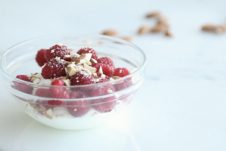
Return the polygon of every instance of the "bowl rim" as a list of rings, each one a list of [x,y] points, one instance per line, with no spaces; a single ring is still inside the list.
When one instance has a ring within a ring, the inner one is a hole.
[[[3,73],[4,77],[5,77],[11,81],[15,82],[19,82],[19,83],[28,85],[33,87],[40,88],[64,87],[69,88],[80,88],[96,86],[105,85],[110,84],[119,83],[127,79],[129,79],[134,75],[144,68],[145,64],[146,64],[147,58],[145,52],[139,47],[133,43],[119,38],[102,35],[92,35],[86,36],[82,35],[84,36],[41,36],[28,39],[17,43],[8,48],[3,51],[2,52],[0,56],[0,69]],[[51,38],[52,37],[62,39],[71,38],[76,39],[74,40],[79,39],[84,38],[82,39],[89,38],[100,38],[104,40],[110,40],[114,42],[126,45],[132,48],[141,54],[143,59],[141,64],[140,64],[138,68],[136,68],[133,72],[126,76],[120,78],[113,81],[108,81],[100,83],[96,83],[81,85],[65,86],[61,86],[45,85],[37,84],[22,80],[11,76],[13,75],[9,74],[4,66],[4,60],[5,56],[15,48],[30,42],[41,39],[47,38]]]

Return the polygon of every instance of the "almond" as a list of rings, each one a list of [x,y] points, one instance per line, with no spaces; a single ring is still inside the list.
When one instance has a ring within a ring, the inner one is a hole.
[[[141,25],[143,26],[140,26],[137,32],[137,34],[142,35],[148,33],[150,30],[150,26],[146,25]]]
[[[167,37],[172,37],[173,36],[171,32],[168,30],[164,32],[164,35]]]
[[[100,33],[103,35],[111,36],[115,36],[119,34],[118,33],[116,30],[112,29],[108,29],[104,30]]]
[[[208,23],[208,24],[203,25],[201,28],[202,31],[207,32],[218,34],[222,34],[226,32],[226,25],[220,25]]]
[[[131,36],[121,36],[120,38],[127,41],[132,41],[133,37]]]
[[[145,17],[148,18],[157,18],[161,16],[161,13],[158,11],[154,11],[147,13]]]
[[[66,68],[66,73],[70,76],[74,76],[72,75],[77,74],[75,73],[79,71],[75,64],[74,63],[70,63]]]

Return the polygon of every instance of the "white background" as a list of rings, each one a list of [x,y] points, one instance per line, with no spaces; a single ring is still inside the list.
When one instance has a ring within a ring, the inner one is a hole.
[[[223,23],[226,19],[226,2],[222,0],[191,0],[187,1],[177,0],[89,0],[66,0],[62,1],[52,0],[41,0],[37,1],[27,0],[0,0],[0,50],[2,51],[17,42],[34,37],[53,34],[66,35],[97,34],[103,29],[112,27],[117,29],[124,35],[134,35],[138,26],[144,23],[153,23],[143,18],[144,14],[151,10],[161,10],[168,18],[174,34],[174,38],[170,39],[158,35],[135,37],[133,42],[142,48],[146,52],[148,59],[147,67],[145,70],[145,77],[146,81],[134,100],[128,127],[130,134],[122,132],[102,129],[85,131],[59,131],[48,128],[37,123],[25,115],[14,99],[4,87],[4,81],[2,76],[0,76],[0,150],[9,151],[56,150],[55,151],[67,150],[92,151],[110,150],[120,142],[127,142],[125,150],[134,151],[128,147],[136,146],[134,150],[151,151],[226,151],[226,145],[226,35],[221,35],[217,36],[200,32],[200,27],[203,23],[210,22]],[[105,149],[106,144],[110,144],[108,149]]]

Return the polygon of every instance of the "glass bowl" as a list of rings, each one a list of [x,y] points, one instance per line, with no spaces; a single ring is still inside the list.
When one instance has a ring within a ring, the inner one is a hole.
[[[24,111],[35,120],[48,126],[60,129],[85,129],[101,125],[112,119],[115,114],[120,114],[125,111],[142,82],[142,72],[146,59],[144,52],[137,46],[129,42],[120,39],[104,36],[87,36],[83,37],[44,37],[28,40],[17,44],[4,51],[1,57],[1,69],[7,80],[10,92],[17,98],[17,100],[25,105]],[[96,50],[99,56],[109,56],[114,62],[116,67],[125,67],[130,70],[130,75],[111,81],[86,85],[66,86],[54,86],[43,84],[37,84],[28,82],[15,78],[18,74],[27,74],[36,73],[41,71],[35,60],[35,56],[38,50],[42,48],[48,48],[55,44],[62,44],[74,50],[78,50],[82,47],[90,47]],[[70,92],[70,98],[56,97],[58,98],[52,98],[47,95],[53,91],[63,91]],[[84,95],[76,95],[81,92]],[[57,102],[62,102],[58,106]],[[91,91],[98,93],[90,93]]]

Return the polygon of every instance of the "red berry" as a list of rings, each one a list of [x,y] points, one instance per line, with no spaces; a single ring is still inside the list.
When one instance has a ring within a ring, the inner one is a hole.
[[[50,97],[54,97],[52,92],[52,89],[50,89],[40,88],[36,90],[35,95],[42,97],[48,97],[46,98]],[[42,101],[38,102],[40,103],[45,107],[47,108],[61,105],[63,104],[63,101],[59,100],[50,100],[46,101]],[[58,96],[62,98],[66,96]],[[58,98],[57,96],[56,98]]]
[[[46,57],[47,51],[47,49],[42,49],[38,51],[36,55],[36,59],[35,57],[37,63],[38,63],[39,66],[43,66],[47,61]]]
[[[97,99],[92,101],[92,107],[96,110],[102,113],[104,112],[108,112],[112,111],[114,107],[116,104],[115,97],[106,97],[108,98]]]
[[[55,79],[57,80],[53,80],[51,83],[51,85],[56,86],[64,86],[65,84],[63,80]]]
[[[52,81],[51,85],[55,86],[56,87],[51,87],[50,89],[51,93],[51,97],[55,98],[59,98],[66,99],[70,98],[69,92],[66,87],[62,87],[64,86],[65,86],[65,85],[64,81],[59,79],[56,79]],[[49,105],[58,106],[63,104],[63,101],[61,100],[52,100],[48,101],[48,103]]]
[[[104,64],[109,66],[114,67],[114,64],[112,60],[110,59],[112,58],[106,57],[100,57],[102,58],[98,58],[97,61],[99,63]]]
[[[15,87],[14,88],[25,93],[31,94],[33,90],[32,86],[28,85],[30,84],[21,83],[23,82],[18,82],[14,81],[14,86],[11,87]],[[30,78],[26,75],[17,75],[16,78],[24,81],[31,82]]]
[[[115,68],[114,72],[114,76],[123,77],[129,75],[129,73],[128,69],[124,68]]]
[[[51,97],[51,94],[49,89],[45,88],[39,88],[35,91],[35,95],[42,97]]]
[[[74,75],[71,77],[70,82],[71,80],[71,85],[84,85],[94,83],[94,77],[91,75],[90,75],[84,71],[85,72],[78,72]]]
[[[49,100],[48,103],[49,106],[53,107],[62,105],[64,102],[60,100]]]
[[[51,47],[47,50],[46,55],[46,59],[49,60],[53,58],[58,57],[62,59],[63,59],[65,55],[69,55],[70,54],[70,50],[69,49],[68,50],[66,46],[62,45],[55,45]]]
[[[26,75],[18,75],[15,77],[21,80],[31,82],[30,78]]]
[[[47,79],[51,79],[63,76],[66,76],[66,73],[64,68],[65,68],[64,64],[62,62],[58,61],[55,59],[51,59],[50,61],[46,63],[42,69],[42,73],[41,73],[44,78]]]
[[[94,49],[90,48],[81,48],[80,51],[79,49],[77,53],[81,55],[81,54],[92,53],[92,58],[96,60],[97,60],[97,55]]]
[[[72,57],[70,56],[66,56],[63,58],[65,61],[72,62]]]
[[[72,99],[79,98],[84,98],[85,96],[85,94],[81,91],[78,90],[74,91],[72,90],[70,94],[70,98]]]
[[[90,109],[89,104],[85,101],[72,101],[74,102],[69,102],[67,103],[68,107],[68,110],[70,114],[76,117],[82,116],[82,115],[86,114],[89,110]]]
[[[97,70],[98,73],[100,73],[100,67],[101,67],[104,74],[110,77],[113,75],[114,71],[114,67],[110,66],[106,64],[97,63],[97,64],[94,65],[94,66]]]
[[[76,100],[78,101],[71,101],[69,102],[68,100],[67,105],[67,107],[70,114],[76,117],[77,117],[81,116],[85,114],[89,111],[90,107],[88,102],[86,101],[80,100]],[[84,97],[84,94],[80,91],[72,91],[70,94],[70,98],[80,98]]]
[[[70,96],[68,90],[66,88],[58,87],[60,88],[54,87],[56,88],[51,88],[51,96],[54,98],[59,98],[66,99],[70,98]]]
[[[112,110],[114,107],[116,103],[115,97],[113,96],[109,96],[111,97],[108,97],[92,100],[91,104],[93,108],[100,112],[108,112],[112,111]],[[98,96],[110,94],[114,92],[114,89],[112,85],[108,85],[98,88],[94,89],[91,93],[92,96]]]

